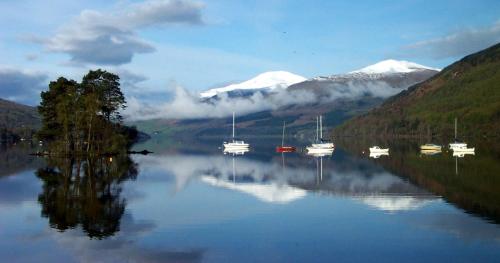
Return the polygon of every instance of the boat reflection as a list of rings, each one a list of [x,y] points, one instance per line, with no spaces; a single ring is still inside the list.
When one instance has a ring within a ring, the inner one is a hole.
[[[318,148],[316,149],[308,149],[307,154],[307,155],[315,157],[323,157],[332,156],[334,149],[335,148]]]
[[[370,152],[369,155],[370,158],[378,159],[379,158],[382,156],[389,156],[389,152]]]
[[[420,151],[421,155],[430,156],[436,155],[442,153],[441,149],[433,149],[425,150],[423,149]]]
[[[253,177],[246,172],[246,169],[241,169],[242,173],[238,174],[237,171],[236,158],[232,157],[232,174],[225,173],[211,173],[201,174],[200,179],[201,181],[213,186],[237,191],[251,195],[262,201],[272,203],[285,204],[303,197],[306,195],[306,191],[298,188],[274,181],[264,181],[261,179]]]
[[[473,151],[453,151],[453,157],[463,158],[467,155],[475,155],[475,152]]]
[[[235,156],[239,155],[243,155],[248,152],[249,152],[249,148],[224,148],[223,153],[223,154],[227,155],[226,154]]]
[[[285,204],[318,194],[352,199],[361,202],[369,207],[386,211],[395,211],[415,209],[439,198],[403,179],[384,170],[371,161],[350,156],[348,159],[323,158],[329,155],[310,155],[315,157],[312,163],[310,158],[304,158],[298,154],[289,155],[285,158],[284,154],[276,155],[270,160],[260,159],[264,157],[255,158],[236,156],[230,157],[218,155],[209,155],[203,156],[179,154],[174,156],[140,156],[138,160],[139,164],[145,163],[150,167],[156,165],[167,173],[175,176],[176,184],[185,187],[186,183],[197,179],[213,187],[222,188],[247,194],[263,202],[279,204]],[[177,187],[176,191],[182,190]]]

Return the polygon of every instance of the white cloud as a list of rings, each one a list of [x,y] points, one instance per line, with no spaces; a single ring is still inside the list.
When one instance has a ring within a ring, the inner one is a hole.
[[[72,64],[118,65],[131,62],[133,54],[154,52],[155,49],[152,44],[138,36],[137,31],[147,27],[177,24],[199,25],[203,24],[201,17],[202,3],[190,0],[150,0],[142,3],[131,4],[109,13],[92,10],[84,10],[73,21],[59,29],[55,35],[49,38],[31,37],[31,41],[43,44],[49,52],[64,53],[70,55]]]
[[[283,89],[271,96],[267,96],[260,92],[256,92],[251,97],[234,98],[228,97],[227,94],[221,94],[220,99],[212,102],[208,102],[200,100],[199,95],[191,93],[182,87],[176,87],[173,100],[159,104],[151,105],[142,102],[133,97],[128,98],[128,106],[124,115],[131,120],[163,118],[168,119],[185,119],[208,118],[217,118],[229,116],[234,111],[238,114],[245,114],[265,110],[276,109],[282,106],[296,103],[299,104],[314,102],[316,99],[311,92],[301,91],[290,93]]]

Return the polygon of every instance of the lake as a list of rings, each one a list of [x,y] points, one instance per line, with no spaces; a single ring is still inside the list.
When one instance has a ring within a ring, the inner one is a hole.
[[[44,159],[27,155],[33,150],[27,144],[0,148],[0,261],[9,262],[263,262],[500,262],[500,146],[490,142],[474,142],[476,154],[456,157],[447,151],[433,155],[420,154],[418,150],[419,141],[376,141],[349,139],[338,141],[333,156],[315,157],[300,152],[282,154],[273,152],[280,139],[270,140],[249,139],[253,149],[243,155],[224,155],[220,148],[221,140],[190,141],[171,143],[153,139],[134,147],[154,150],[154,154],[125,156],[93,160]],[[371,158],[365,151],[374,143],[390,147],[390,155]]]

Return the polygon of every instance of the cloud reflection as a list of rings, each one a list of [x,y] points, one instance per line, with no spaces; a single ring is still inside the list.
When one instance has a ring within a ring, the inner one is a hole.
[[[209,185],[241,192],[255,197],[259,200],[268,203],[285,204],[305,198],[308,192],[319,192],[330,195],[347,197],[362,201],[366,205],[384,211],[397,211],[417,209],[438,198],[426,191],[415,186],[399,177],[372,166],[352,166],[348,169],[342,165],[337,165],[336,160],[325,160],[316,164],[316,159],[296,155],[286,162],[281,162],[279,158],[269,162],[243,157],[231,157],[218,154],[205,156],[184,154],[176,154],[165,156],[137,156],[136,160],[140,167],[144,166],[167,173],[175,178],[175,191],[181,191],[192,180],[198,180]],[[322,163],[323,168],[319,167]]]

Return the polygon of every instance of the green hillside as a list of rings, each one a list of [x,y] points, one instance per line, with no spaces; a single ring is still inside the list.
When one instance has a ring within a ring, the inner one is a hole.
[[[418,136],[422,135],[453,136],[454,118],[458,118],[459,122],[458,130],[460,136],[500,136],[500,43],[489,48],[466,57],[445,68],[438,74],[428,80],[414,86],[390,98],[379,107],[367,113],[350,120],[335,129],[334,134],[339,136],[356,135],[399,136]]]
[[[0,99],[0,142],[10,141],[14,141],[20,138],[30,139],[34,133],[34,131],[40,127],[40,120],[39,116],[35,107],[20,104],[6,100]]]

